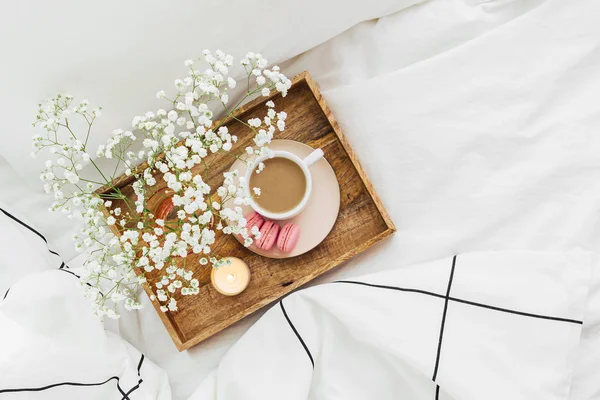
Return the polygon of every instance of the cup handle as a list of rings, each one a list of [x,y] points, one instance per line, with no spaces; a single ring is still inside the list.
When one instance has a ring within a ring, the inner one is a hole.
[[[319,160],[324,157],[324,153],[323,153],[322,149],[319,148],[310,153],[307,157],[303,159],[303,163],[308,167],[309,167]]]

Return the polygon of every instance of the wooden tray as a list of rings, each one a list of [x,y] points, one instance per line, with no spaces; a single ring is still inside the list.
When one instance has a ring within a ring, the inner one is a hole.
[[[341,204],[338,218],[329,236],[314,249],[300,256],[283,260],[266,258],[250,252],[229,235],[217,235],[217,243],[212,247],[218,254],[239,257],[248,263],[252,275],[248,288],[238,296],[229,297],[219,294],[210,283],[210,266],[199,266],[196,254],[187,256],[186,267],[192,269],[201,286],[200,293],[194,296],[181,296],[177,297],[179,311],[162,313],[154,301],[154,306],[178,349],[182,352],[333,268],[392,234],[396,229],[333,115],[308,72],[303,72],[294,78],[292,87],[285,99],[277,93],[268,98],[261,97],[247,104],[235,113],[238,118],[244,120],[265,115],[265,102],[273,99],[277,110],[285,110],[288,115],[285,132],[276,134],[276,139],[291,139],[305,143],[314,148],[322,148],[326,158],[333,168],[340,184]],[[239,140],[233,151],[242,152],[245,147],[252,144],[250,133],[246,127],[231,118],[226,118],[225,122],[231,133],[238,136]],[[231,157],[217,156],[211,168],[209,182],[213,187],[222,180],[222,174],[231,166]],[[132,177],[122,176],[114,185],[133,198]],[[158,176],[157,185],[165,186],[162,177]],[[100,194],[111,190],[105,187],[97,190]],[[125,207],[118,202],[113,202],[113,207]],[[146,284],[144,288],[150,296],[151,288]],[[138,169],[146,168],[143,163]],[[148,282],[154,282],[151,275]]]

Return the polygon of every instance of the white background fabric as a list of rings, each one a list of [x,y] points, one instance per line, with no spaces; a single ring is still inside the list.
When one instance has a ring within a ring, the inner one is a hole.
[[[278,27],[260,20],[255,24],[269,28],[263,35],[252,24],[230,23],[226,34],[213,35],[198,22],[211,7],[188,3],[187,12],[146,2],[144,13],[134,4],[85,5],[66,1],[55,7],[18,2],[2,13],[2,55],[0,104],[6,116],[2,137],[2,181],[14,182],[15,192],[2,190],[2,201],[35,220],[36,226],[58,244],[66,259],[73,255],[58,216],[48,216],[35,181],[37,168],[26,166],[30,131],[27,125],[38,101],[60,89],[105,106],[104,131],[127,125],[131,116],[154,106],[153,93],[181,74],[181,61],[198,53],[201,48],[218,46],[237,53],[253,46],[274,61],[283,61],[349,28],[345,32],[284,64],[289,75],[308,68],[316,80],[399,229],[394,237],[319,280],[324,281],[406,266],[418,262],[475,250],[527,249],[560,251],[583,247],[598,252],[600,244],[597,206],[600,195],[600,67],[600,25],[596,24],[600,4],[593,0],[556,1],[528,0],[519,1],[435,0],[409,7],[412,2],[357,2],[350,8],[346,2],[318,2],[260,8],[248,2],[248,8],[226,8],[234,20],[244,14],[268,19],[285,11],[295,18],[275,19]],[[168,372],[175,398],[185,398],[215,365],[231,344],[257,319],[258,313],[185,353],[177,353],[152,309],[125,317],[112,327]],[[572,399],[592,399],[600,395],[596,372],[600,367],[600,271],[593,271],[582,340],[572,391]],[[54,29],[59,29],[51,47],[46,44]],[[176,31],[161,28],[166,25],[183,27]],[[382,16],[352,27],[353,23]]]

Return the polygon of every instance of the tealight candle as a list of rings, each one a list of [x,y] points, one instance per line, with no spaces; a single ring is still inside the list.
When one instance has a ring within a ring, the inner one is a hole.
[[[238,294],[245,290],[249,283],[250,279],[250,272],[246,263],[241,259],[233,257],[227,257],[223,260],[229,260],[230,264],[223,265],[217,268],[213,268],[211,272],[211,281],[215,289],[221,294],[229,296],[233,296]]]

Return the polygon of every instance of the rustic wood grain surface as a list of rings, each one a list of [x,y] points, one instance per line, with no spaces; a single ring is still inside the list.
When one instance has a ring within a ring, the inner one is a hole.
[[[273,100],[277,110],[285,110],[288,115],[285,132],[277,134],[277,139],[291,139],[305,143],[314,148],[322,148],[335,173],[340,185],[341,201],[338,218],[331,232],[325,240],[314,249],[300,256],[281,260],[266,258],[252,253],[231,236],[217,234],[217,243],[213,248],[219,255],[239,257],[247,262],[251,271],[251,280],[247,289],[238,296],[229,297],[219,294],[210,283],[210,266],[200,266],[197,255],[191,254],[185,260],[186,268],[194,270],[196,278],[201,282],[200,294],[196,296],[181,296],[177,297],[179,312],[162,313],[154,303],[159,315],[177,347],[181,351],[189,348],[335,267],[393,233],[396,229],[320,92],[308,73],[304,72],[293,79],[293,85],[285,99],[278,94],[254,100],[236,112],[236,116],[243,120],[266,115],[265,101]],[[245,126],[230,117],[223,121],[231,133],[240,139],[232,151],[235,155],[252,143],[251,132]],[[229,169],[233,161],[230,155],[217,154],[212,164],[208,183],[215,188],[222,180],[222,173]],[[133,199],[132,177],[122,176],[115,185]],[[167,187],[159,174],[157,180],[157,189]],[[109,192],[111,188],[103,187],[97,191],[103,193]],[[118,201],[114,201],[112,207],[125,207]],[[146,285],[145,290],[150,295],[151,288]],[[150,275],[149,283],[154,282]],[[142,164],[140,170],[147,166]]]

